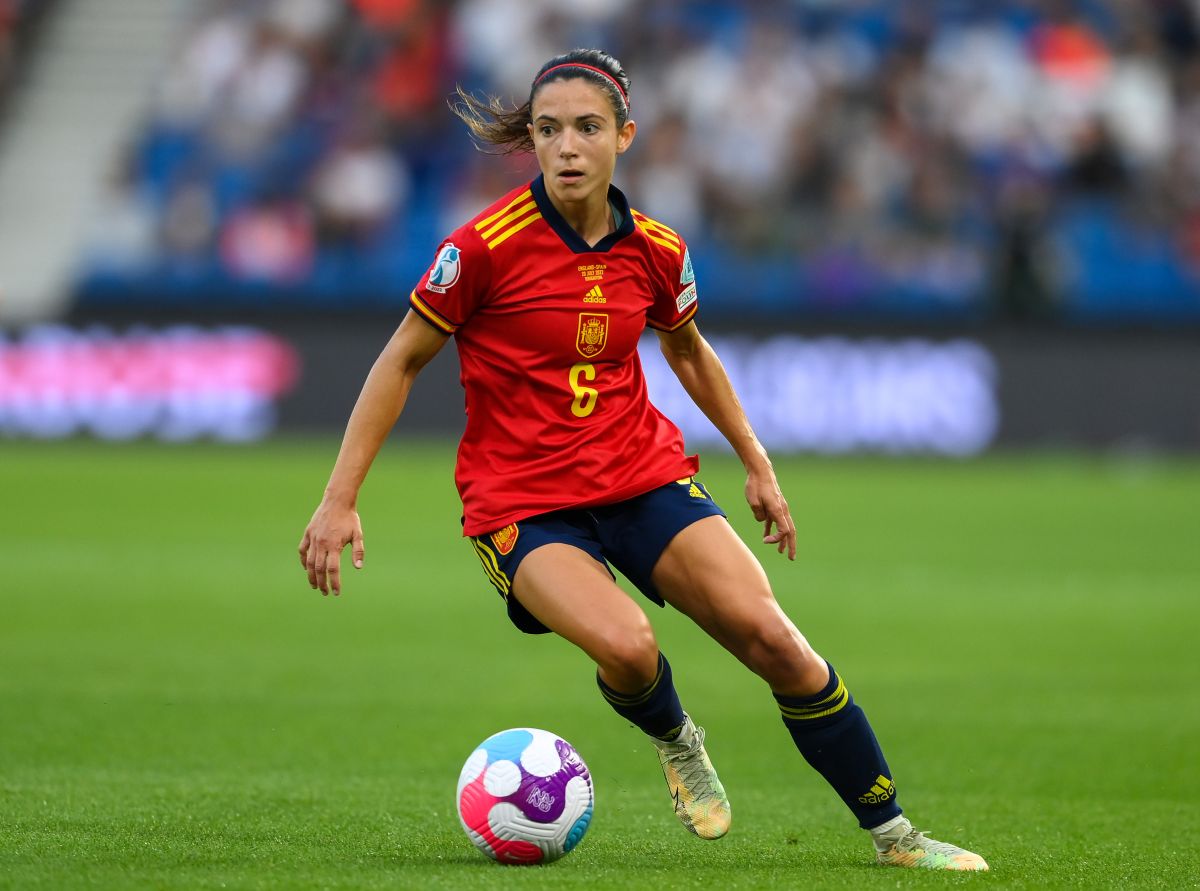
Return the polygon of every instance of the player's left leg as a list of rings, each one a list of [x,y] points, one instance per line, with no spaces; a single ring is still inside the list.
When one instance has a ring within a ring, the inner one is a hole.
[[[729,803],[703,748],[703,735],[683,711],[672,680],[669,664],[658,648],[650,623],[641,608],[615,584],[605,568],[582,550],[562,544],[550,544],[533,551],[523,560],[514,580],[513,593],[537,620],[589,654],[598,666],[597,679],[603,696],[617,712],[640,727],[657,746],[677,815],[686,828],[703,839],[717,839],[728,832],[731,818]],[[696,771],[695,764],[708,765],[708,770]]]
[[[655,565],[650,579],[658,592],[770,685],[785,723],[803,757],[821,773],[872,836],[880,863],[947,869],[987,869],[984,859],[960,848],[931,840],[913,829],[898,807],[892,776],[866,715],[853,699],[839,675],[808,643],[777,603],[761,565],[723,517],[713,516],[696,521],[679,532],[668,544]]]

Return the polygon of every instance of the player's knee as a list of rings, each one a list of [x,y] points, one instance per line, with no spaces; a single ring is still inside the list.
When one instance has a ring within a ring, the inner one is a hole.
[[[808,695],[821,691],[827,682],[828,672],[824,660],[814,652],[800,632],[788,621],[764,621],[749,628],[744,637],[743,661],[775,690],[784,690],[795,695]]]
[[[643,615],[642,621],[629,624],[615,625],[602,636],[594,656],[607,683],[619,690],[631,691],[640,689],[653,682],[657,672],[658,662],[658,645],[650,623]]]

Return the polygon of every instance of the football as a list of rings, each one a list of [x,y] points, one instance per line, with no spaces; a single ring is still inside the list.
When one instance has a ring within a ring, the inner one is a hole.
[[[589,770],[575,749],[558,735],[541,729],[517,728],[496,733],[480,743],[466,760],[457,785],[457,811],[466,834],[479,850],[500,863],[521,864],[544,863],[557,860],[575,848],[586,833],[593,814],[594,792]]]

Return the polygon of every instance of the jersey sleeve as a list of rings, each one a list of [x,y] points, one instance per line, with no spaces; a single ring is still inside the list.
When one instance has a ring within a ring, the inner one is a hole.
[[[460,229],[442,242],[432,264],[410,295],[410,304],[413,310],[432,326],[446,335],[452,334],[468,320],[487,295],[491,281],[490,258],[482,243],[469,232]]]
[[[668,332],[677,330],[692,320],[698,309],[697,288],[689,251],[685,242],[678,238],[678,249],[665,252],[666,259],[660,264],[660,273],[656,281],[656,291],[653,304],[647,314],[647,325],[655,329]]]

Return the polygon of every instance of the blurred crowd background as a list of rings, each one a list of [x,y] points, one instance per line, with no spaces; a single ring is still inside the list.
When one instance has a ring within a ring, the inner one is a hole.
[[[638,208],[681,231],[691,242],[708,313],[776,319],[779,313],[881,319],[1002,319],[1124,323],[1200,321],[1200,2],[1179,0],[1052,2],[1048,0],[805,0],[755,4],[709,0],[457,0],[206,0],[200,2],[110,176],[76,287],[80,304],[401,307],[441,237],[499,194],[536,172],[530,158],[495,158],[478,152],[446,104],[455,83],[517,102],[525,100],[531,75],[546,58],[574,45],[606,47],[627,65],[639,138],[618,169],[618,181]],[[29,5],[5,0],[4,29]]]
[[[19,54],[30,37],[31,30],[35,28],[39,13],[43,11],[47,4],[42,0],[0,0],[0,103],[2,103],[12,80],[12,74],[18,59]]]

